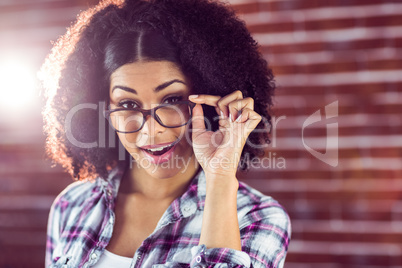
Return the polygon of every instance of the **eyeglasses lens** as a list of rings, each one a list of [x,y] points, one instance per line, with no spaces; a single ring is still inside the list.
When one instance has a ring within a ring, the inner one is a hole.
[[[156,110],[156,114],[164,125],[168,127],[176,127],[181,126],[187,123],[187,122],[190,118],[190,109],[188,104],[178,104],[174,105],[171,105],[163,106]]]
[[[159,118],[163,126],[168,127],[179,127],[185,125],[189,121],[191,114],[191,109],[188,103],[182,103],[178,104],[165,105],[158,107],[155,112],[155,116]],[[138,131],[143,124],[144,118],[142,112],[133,110],[118,110],[110,113],[110,117],[113,126],[117,131],[126,133]]]

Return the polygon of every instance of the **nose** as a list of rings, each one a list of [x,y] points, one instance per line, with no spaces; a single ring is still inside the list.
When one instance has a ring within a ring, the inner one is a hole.
[[[160,124],[158,122],[153,116],[149,115],[145,118],[145,120],[144,125],[140,131],[144,134],[150,136],[154,136],[158,133],[162,133],[165,129],[165,127],[164,127]]]

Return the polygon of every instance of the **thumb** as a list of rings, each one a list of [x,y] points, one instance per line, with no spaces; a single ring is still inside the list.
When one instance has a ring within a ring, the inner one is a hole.
[[[201,104],[196,104],[192,111],[193,111],[192,118],[192,128],[193,136],[201,133],[205,131],[205,127],[204,116],[203,110]]]

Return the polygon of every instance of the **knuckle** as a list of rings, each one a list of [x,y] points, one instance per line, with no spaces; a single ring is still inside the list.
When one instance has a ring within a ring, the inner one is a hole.
[[[224,96],[218,99],[220,100],[217,101],[217,105],[220,106],[225,105],[225,104],[227,101],[227,96]]]
[[[254,99],[250,97],[246,97],[245,100],[253,105],[254,103]]]

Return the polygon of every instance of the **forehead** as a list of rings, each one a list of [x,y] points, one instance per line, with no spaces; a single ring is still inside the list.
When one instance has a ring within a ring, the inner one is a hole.
[[[162,82],[162,83],[172,79],[180,79],[186,81],[187,79],[184,75],[180,69],[175,63],[167,61],[151,61],[149,62],[139,62],[129,63],[122,66],[112,73],[110,81],[112,86],[117,83],[122,83],[125,85],[146,84],[150,83],[155,84]]]

